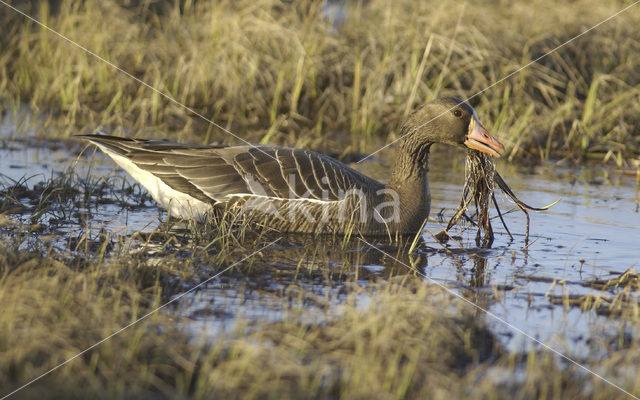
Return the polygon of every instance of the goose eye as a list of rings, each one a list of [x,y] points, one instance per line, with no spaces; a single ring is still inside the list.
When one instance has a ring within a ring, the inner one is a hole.
[[[457,109],[453,111],[453,115],[456,117],[460,117],[462,116],[462,112],[458,109]]]

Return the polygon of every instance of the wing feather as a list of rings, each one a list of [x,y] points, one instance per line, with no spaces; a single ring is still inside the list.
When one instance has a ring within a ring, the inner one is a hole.
[[[255,147],[251,146],[193,146],[160,141],[153,141],[97,135],[85,135],[86,138],[97,144],[109,153],[113,152],[130,160],[140,168],[153,174],[172,188],[190,195],[199,200],[212,203],[228,201],[234,197],[263,196],[287,200],[291,196],[313,200],[335,201],[351,189],[360,189],[366,191],[375,191],[384,186],[380,183],[330,157],[314,152],[296,149],[264,146]]]

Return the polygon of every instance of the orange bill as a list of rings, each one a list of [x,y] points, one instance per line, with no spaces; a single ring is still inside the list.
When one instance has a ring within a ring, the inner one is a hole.
[[[486,130],[474,115],[470,120],[468,132],[464,145],[470,148],[492,155],[499,158],[505,150],[504,146]]]

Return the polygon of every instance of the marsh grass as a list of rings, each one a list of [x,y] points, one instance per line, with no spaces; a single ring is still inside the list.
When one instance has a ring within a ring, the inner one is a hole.
[[[401,246],[376,242],[389,256],[356,240],[288,236],[231,269],[208,285],[238,292],[237,297],[267,296],[274,299],[283,311],[278,318],[244,317],[238,309],[210,305],[210,312],[193,315],[174,302],[21,391],[19,398],[91,397],[96,398],[361,398],[561,398],[575,396],[603,399],[620,394],[603,382],[536,349],[521,353],[506,353],[486,325],[484,314],[460,301],[440,287],[429,285],[408,265],[419,270],[427,263]],[[16,182],[5,179],[0,191],[2,210],[0,250],[0,301],[4,306],[0,318],[0,385],[4,394],[66,360],[272,241],[272,231],[257,232],[230,214],[212,224],[197,224],[165,218],[153,229],[126,234],[82,228],[87,220],[86,201],[140,207],[140,188],[127,183],[114,184],[110,175],[91,179],[71,168],[58,176],[24,179]],[[633,313],[609,313],[614,331],[594,339],[593,345],[603,356],[596,361],[598,370],[636,394],[640,391],[634,371],[640,356],[640,343],[625,333],[625,324],[638,322]],[[637,273],[630,271],[612,280],[590,282],[612,291],[637,291]],[[231,329],[214,333],[187,329],[195,321],[232,321]],[[69,241],[58,238],[70,232],[47,221],[60,215],[78,227]],[[384,265],[383,271],[370,272],[365,265]]]
[[[343,154],[375,150],[375,146],[396,138],[401,120],[416,105],[442,95],[471,96],[624,7],[619,1],[552,4],[543,0],[509,4],[482,2],[473,6],[426,2],[345,2],[347,19],[339,24],[327,19],[321,1],[286,4],[272,0],[207,2],[136,2],[63,0],[59,2],[19,2],[18,7],[145,82],[251,142],[291,145]],[[586,155],[628,166],[629,160],[640,153],[639,125],[640,83],[636,66],[640,64],[640,47],[633,28],[640,23],[637,11],[630,10],[487,91],[472,101],[485,125],[508,146],[510,158],[545,158],[561,155],[579,159]],[[235,139],[179,106],[12,11],[3,8],[0,42],[0,95],[11,104],[28,103],[35,115],[44,115],[47,121],[37,132],[42,135],[68,135],[100,128],[117,133],[211,142],[238,143]]]
[[[547,295],[551,304],[559,304],[566,308],[573,307],[577,307],[584,311],[594,311],[601,315],[608,315],[623,316],[630,321],[640,321],[640,298],[639,294],[640,290],[640,276],[632,267],[626,271],[616,276],[609,279],[597,279],[580,282],[581,286],[597,289],[598,292],[583,294],[573,294],[567,291],[562,295],[550,294]],[[556,286],[562,287],[565,282],[550,279],[551,284],[549,292]]]
[[[293,305],[282,320],[254,320],[236,316],[235,328],[211,341],[179,328],[185,317],[170,307],[135,325],[22,391],[20,398],[94,397],[99,398],[305,398],[365,397],[370,398],[561,398],[574,396],[600,399],[618,396],[620,392],[536,349],[523,354],[505,354],[491,332],[483,324],[483,315],[455,301],[449,294],[406,274],[387,279],[374,286],[345,285],[339,306],[323,306],[318,319],[301,318],[309,311],[295,307],[296,300],[328,304],[306,288],[294,284],[284,290],[271,293]],[[176,293],[199,281],[190,272],[194,265],[171,257],[159,263],[141,256],[113,257],[106,263],[94,264],[97,254],[79,259],[13,250],[5,238],[0,254],[2,265],[16,266],[2,273],[0,298],[6,306],[0,317],[0,387],[12,389],[74,355],[166,301],[169,293]],[[639,389],[634,371],[640,352],[636,339],[610,337],[593,345],[609,351],[598,363],[599,371],[637,394]],[[239,267],[243,274],[258,275],[265,270],[253,270],[250,262]],[[161,271],[170,271],[174,281],[161,278]],[[261,258],[255,265],[264,265],[269,258]],[[206,319],[225,318],[211,313]],[[226,282],[236,281],[231,273]],[[505,379],[514,374],[522,379]],[[371,300],[362,304],[363,295]]]
[[[324,19],[321,2],[285,4],[271,0],[173,3],[63,0],[59,2],[18,2],[35,17],[153,86],[250,141],[320,149],[340,155],[375,150],[374,145],[396,138],[401,119],[416,105],[440,95],[469,96],[623,7],[618,1],[554,4],[542,1],[504,5],[484,1],[471,7],[449,3],[372,1],[347,3],[348,21],[340,25]],[[428,285],[405,266],[424,267],[425,261],[394,246],[383,247],[393,258],[362,245],[353,233],[335,243],[287,237],[230,270],[210,285],[272,296],[284,308],[282,319],[247,318],[230,310],[205,316],[212,321],[231,319],[234,327],[213,338],[185,329],[197,316],[184,314],[179,305],[170,305],[83,355],[18,394],[27,398],[397,398],[620,398],[619,390],[540,349],[506,353],[486,326],[484,314],[463,304],[439,287]],[[98,178],[68,170],[64,174],[1,182],[0,199],[0,387],[4,395],[271,242],[270,233],[249,230],[247,222],[227,215],[210,225],[177,222],[164,216],[156,228],[119,235],[91,224],[99,206],[148,207],[150,199],[141,188],[117,177]],[[635,29],[640,15],[632,10],[472,100],[485,125],[510,148],[510,157],[592,156],[625,166],[639,154],[639,45]],[[13,113],[23,101],[40,120],[37,135],[64,136],[101,128],[111,132],[205,142],[233,140],[204,121],[9,10],[0,11],[0,104]],[[607,314],[607,331],[588,343],[598,357],[577,360],[640,396],[637,366],[640,362],[640,342],[626,330],[638,324],[637,281],[632,276],[602,284],[615,304]],[[603,299],[577,300],[569,292],[560,299],[589,313],[602,311]],[[384,265],[383,272],[372,272],[361,266]],[[476,291],[462,291],[476,301]]]
[[[491,356],[495,345],[490,334],[475,323],[471,315],[438,315],[431,306],[445,307],[446,296],[410,280],[387,285],[375,304],[363,313],[355,302],[363,289],[357,289],[337,312],[326,314],[322,323],[301,323],[295,312],[281,322],[240,321],[235,331],[211,344],[195,339],[176,328],[176,317],[170,313],[158,313],[69,364],[53,377],[44,378],[21,395],[46,397],[89,395],[103,398],[144,396],[208,398],[214,396],[237,398],[330,397],[337,395],[364,395],[374,388],[392,397],[407,395],[425,385],[424,378],[435,384],[442,379],[454,380],[468,368]],[[160,304],[161,291],[167,289],[159,278],[146,287],[144,274],[129,272],[142,269],[145,261],[111,262],[106,270],[103,266],[78,269],[74,265],[35,255],[13,253],[4,248],[3,259],[19,267],[3,275],[1,297],[12,304],[2,315],[2,327],[12,332],[2,335],[2,388],[13,387],[73,355]]]

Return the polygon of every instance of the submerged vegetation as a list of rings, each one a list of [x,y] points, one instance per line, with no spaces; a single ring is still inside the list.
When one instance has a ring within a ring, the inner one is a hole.
[[[558,4],[543,1],[509,3],[484,1],[475,4],[430,2],[349,1],[344,3],[260,1],[132,1],[63,0],[54,2],[15,2],[15,6],[149,85],[250,142],[291,145],[340,154],[371,151],[397,137],[399,124],[414,106],[446,94],[464,98],[483,91],[471,101],[489,130],[508,146],[510,157],[547,158],[552,156],[593,157],[614,161],[626,167],[640,154],[640,44],[635,29],[640,23],[640,13],[632,8],[522,70],[524,66],[625,7],[625,3],[615,0]],[[93,132],[98,128],[129,135],[238,143],[237,139],[163,96],[10,9],[2,5],[0,47],[0,97],[12,105],[22,101],[47,121],[38,133],[45,136]]]

